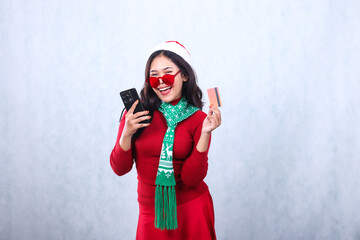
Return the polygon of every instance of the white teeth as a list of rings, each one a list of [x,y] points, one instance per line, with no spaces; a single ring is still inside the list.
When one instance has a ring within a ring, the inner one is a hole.
[[[165,91],[171,88],[170,86],[165,88],[159,89],[159,91]]]

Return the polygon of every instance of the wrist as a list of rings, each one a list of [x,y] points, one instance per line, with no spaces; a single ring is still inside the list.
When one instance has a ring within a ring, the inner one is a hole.
[[[130,138],[131,140],[133,133],[134,135],[134,132],[124,131],[123,130],[121,137],[124,138]]]
[[[210,133],[208,132],[206,132],[202,131],[198,143],[196,147],[199,152],[205,152],[208,148],[209,141],[210,137]]]
[[[211,133],[211,132],[206,131],[202,131],[201,134],[201,135],[210,137]]]
[[[119,140],[119,144],[123,151],[128,151],[131,147],[131,137],[127,137],[124,135],[123,134]]]

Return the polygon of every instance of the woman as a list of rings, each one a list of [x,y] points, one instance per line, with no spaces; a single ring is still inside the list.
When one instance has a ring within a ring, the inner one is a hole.
[[[214,227],[214,213],[212,199],[207,186],[203,180],[207,174],[208,164],[208,155],[211,132],[221,124],[221,115],[217,107],[211,106],[207,115],[201,111],[203,104],[201,100],[202,93],[196,82],[196,76],[190,64],[190,55],[184,46],[175,41],[168,41],[157,46],[153,49],[147,63],[145,73],[145,81],[141,94],[141,100],[147,111],[134,113],[137,101],[133,105],[121,120],[115,146],[110,157],[111,166],[115,173],[120,176],[130,171],[135,160],[138,176],[138,190],[139,216],[136,239],[189,239],[216,239]],[[144,124],[143,120],[152,120]]]

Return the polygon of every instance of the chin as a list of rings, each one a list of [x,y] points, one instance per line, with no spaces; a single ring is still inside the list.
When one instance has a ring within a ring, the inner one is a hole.
[[[160,97],[158,94],[159,99],[167,103],[169,103],[175,100],[176,99],[172,96],[162,96],[160,93]]]
[[[156,91],[156,96],[157,94],[158,98],[164,102],[169,103],[181,97],[181,94],[179,97],[175,96],[174,92],[172,92],[172,91],[165,95],[161,94],[160,92]]]

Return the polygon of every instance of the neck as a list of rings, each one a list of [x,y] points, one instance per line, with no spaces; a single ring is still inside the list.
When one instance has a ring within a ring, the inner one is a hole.
[[[179,104],[179,100],[180,101],[182,97],[181,97],[177,99],[176,99],[171,102],[171,103],[174,107],[178,102]]]

